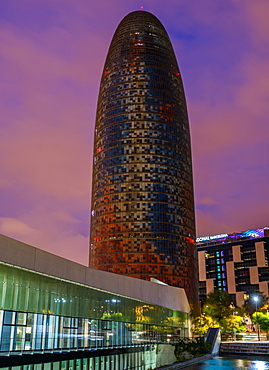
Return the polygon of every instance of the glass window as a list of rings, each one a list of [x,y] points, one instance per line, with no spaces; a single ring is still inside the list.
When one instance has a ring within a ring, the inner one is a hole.
[[[14,324],[14,313],[11,311],[5,311],[4,314],[4,322],[3,320],[4,325],[10,325]]]
[[[19,325],[26,325],[26,322],[27,314],[25,313],[18,312],[16,316],[16,324]]]
[[[12,326],[3,326],[2,332],[1,343],[1,351],[9,351],[11,346],[11,344],[13,341],[13,334],[12,336],[13,330]]]

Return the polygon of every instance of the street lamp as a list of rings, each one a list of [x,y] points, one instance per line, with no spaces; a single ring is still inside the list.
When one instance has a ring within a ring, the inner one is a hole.
[[[258,335],[258,339],[260,342],[260,329],[258,321],[258,318],[256,314],[256,317],[257,323]],[[254,302],[255,300],[256,308],[256,312],[257,314],[257,306],[259,299],[259,297],[255,296],[253,298]]]

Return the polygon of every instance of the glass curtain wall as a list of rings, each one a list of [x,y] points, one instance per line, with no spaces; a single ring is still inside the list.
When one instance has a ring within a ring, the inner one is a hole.
[[[12,266],[1,262],[0,267],[0,295],[1,299],[0,314],[0,351],[5,352],[50,350],[55,349],[71,349],[122,347],[155,343],[165,341],[168,335],[177,335],[184,336],[188,328],[188,319],[187,314],[155,305],[92,288]]]

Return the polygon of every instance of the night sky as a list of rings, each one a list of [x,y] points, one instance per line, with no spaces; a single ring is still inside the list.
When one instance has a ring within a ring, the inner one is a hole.
[[[166,29],[171,39],[183,78],[187,101],[191,128],[196,212],[197,236],[237,232],[269,226],[269,21],[269,0],[263,0],[132,0],[41,0],[0,0],[0,124],[1,136],[0,155],[1,161],[0,176],[0,233],[83,264],[88,264],[88,246],[93,139],[95,113],[100,79],[104,62],[112,36],[118,24],[126,14],[143,6],[158,17]]]

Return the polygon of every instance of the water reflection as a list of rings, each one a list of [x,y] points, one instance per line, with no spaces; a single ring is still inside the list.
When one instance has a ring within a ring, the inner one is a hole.
[[[269,370],[269,357],[265,359],[261,357],[259,360],[251,358],[246,359],[242,359],[223,357],[216,357],[216,358],[209,360],[202,362],[204,363],[195,364],[184,369],[189,370],[214,370],[218,369],[223,370]]]

